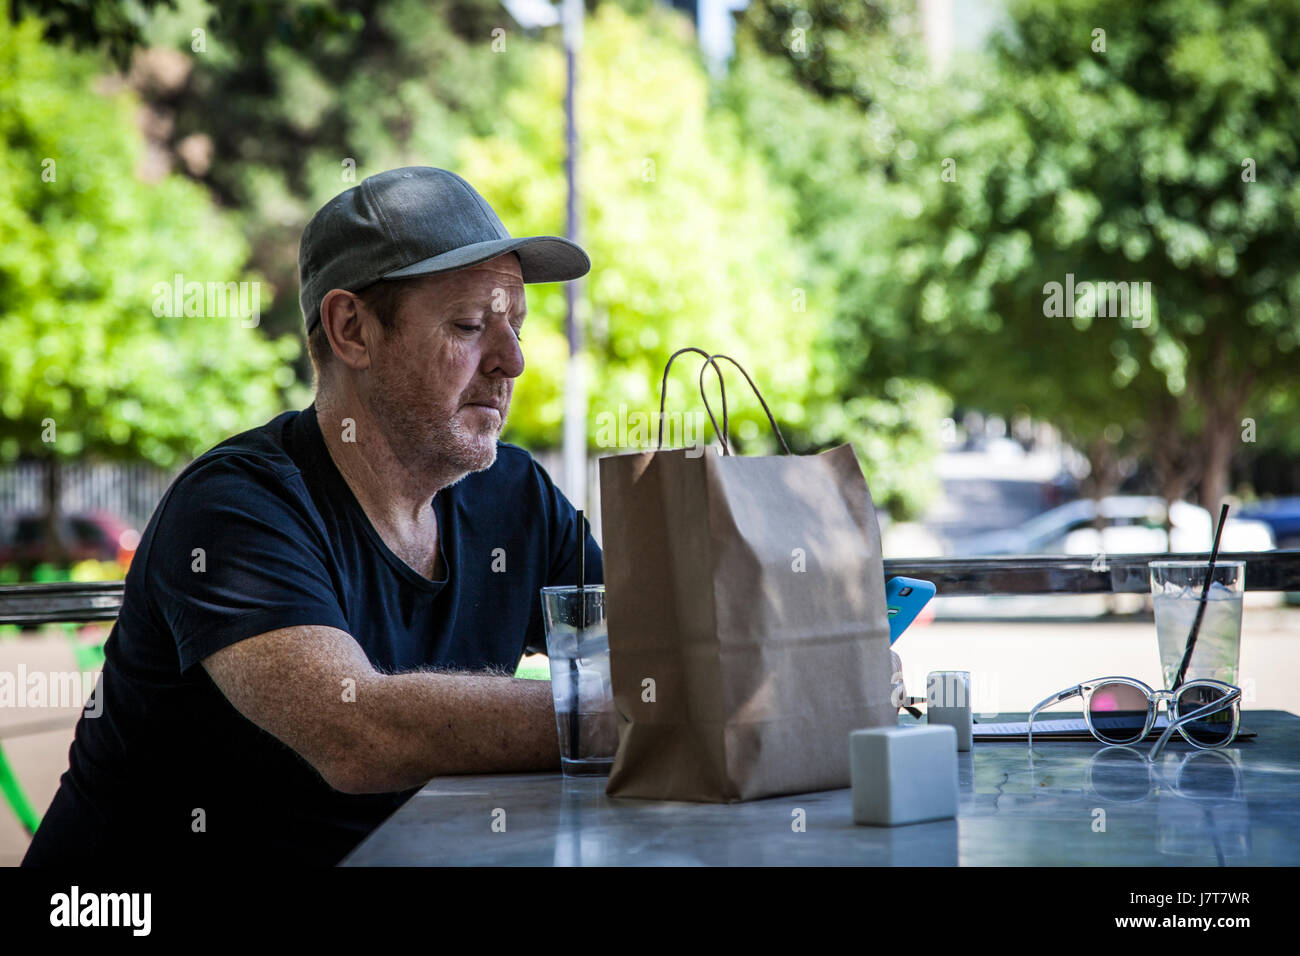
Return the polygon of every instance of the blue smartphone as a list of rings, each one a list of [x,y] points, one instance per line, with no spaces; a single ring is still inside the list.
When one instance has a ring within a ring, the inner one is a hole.
[[[889,580],[886,591],[886,600],[890,629],[890,645],[894,643],[914,620],[936,592],[936,587],[932,582],[905,577],[896,577]]]

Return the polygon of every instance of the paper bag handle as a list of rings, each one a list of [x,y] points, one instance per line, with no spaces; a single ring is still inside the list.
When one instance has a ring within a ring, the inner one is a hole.
[[[659,414],[658,441],[656,450],[662,450],[663,434],[663,424],[667,382],[669,371],[674,360],[680,355],[686,352],[695,352],[705,357],[706,362],[702,369],[712,362],[711,356],[705,351],[696,347],[685,347],[676,351],[671,355],[666,363],[661,384],[661,398]],[[723,411],[724,431],[726,426],[725,387],[722,383],[721,371],[718,371],[720,386],[723,390]],[[714,427],[717,433],[716,421]]]
[[[728,360],[740,370],[758,398],[785,453],[790,454],[790,450],[764,398],[748,372],[733,357],[720,353],[710,354],[696,347],[685,347],[674,352],[667,361],[662,378],[657,450],[662,450],[663,434],[663,425],[667,380],[673,361],[684,352],[694,352],[704,356],[705,360],[701,367],[699,381],[700,394],[715,432],[720,438],[724,454],[731,455],[724,377],[715,360],[721,358]],[[722,409],[722,426],[720,430],[704,391],[703,382],[705,369],[713,367],[719,381]]]
[[[786,454],[791,453],[770,409],[749,373],[733,357],[720,353],[706,356],[706,364],[701,366],[699,382],[701,398],[715,430],[721,440],[724,454],[730,455],[729,436],[725,392],[722,373],[714,359],[727,359],[740,370],[758,398],[767,416],[777,438]],[[722,407],[723,425],[720,431],[705,393],[703,382],[705,369],[711,366],[719,378]]]

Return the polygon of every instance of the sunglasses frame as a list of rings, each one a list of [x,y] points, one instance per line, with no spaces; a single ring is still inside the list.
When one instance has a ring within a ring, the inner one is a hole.
[[[1157,718],[1160,702],[1164,700],[1169,716],[1169,724],[1150,752],[1150,759],[1155,760],[1175,730],[1194,748],[1202,750],[1217,750],[1228,746],[1236,739],[1240,726],[1240,707],[1241,689],[1221,681],[1210,679],[1197,679],[1185,682],[1176,690],[1156,690],[1138,679],[1111,676],[1097,678],[1077,684],[1043,700],[1031,710],[1028,719],[1029,746],[1032,750],[1032,726],[1034,717],[1049,706],[1077,696],[1083,698],[1083,715],[1089,731],[1098,741],[1109,746],[1130,746],[1144,740],[1152,729]],[[1092,694],[1100,687],[1114,683],[1124,684],[1140,690],[1148,700],[1147,717],[1141,733],[1126,741],[1108,740],[1094,728],[1090,704]],[[1188,722],[1230,708],[1232,712],[1232,728],[1223,742],[1214,744],[1202,744],[1193,739],[1183,727]],[[1178,701],[1182,692],[1198,686],[1208,686],[1224,692],[1224,696],[1185,714],[1178,713]]]

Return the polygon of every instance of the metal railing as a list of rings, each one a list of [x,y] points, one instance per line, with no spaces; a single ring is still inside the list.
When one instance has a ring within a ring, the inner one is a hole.
[[[144,528],[162,496],[181,468],[163,469],[145,464],[68,462],[59,465],[60,509],[65,515],[85,511],[107,511],[139,530]],[[0,515],[43,514],[46,504],[46,467],[43,463],[26,462],[0,466]]]
[[[1148,562],[1162,560],[1206,560],[1205,553],[1136,555],[1070,556],[1036,556],[885,559],[885,577],[909,576],[935,582],[940,596],[1007,595],[1070,595],[1116,593],[1149,593]],[[25,584],[0,587],[0,624],[31,626],[51,623],[113,621],[120,610],[124,584],[118,582]],[[1240,560],[1247,561],[1246,589],[1253,591],[1300,591],[1300,550],[1258,552],[1220,553],[1220,561]]]

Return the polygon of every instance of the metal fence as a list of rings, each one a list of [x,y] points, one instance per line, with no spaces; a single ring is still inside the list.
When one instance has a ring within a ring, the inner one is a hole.
[[[100,463],[96,464],[66,464],[61,466],[60,477],[62,490],[60,506],[64,513],[101,510],[111,512],[133,527],[143,529],[165,491],[179,470],[167,471],[152,466],[139,464]],[[45,505],[46,467],[41,463],[23,463],[0,468],[0,517],[41,512]]]
[[[916,577],[935,583],[942,596],[1037,595],[1065,595],[1122,593],[1149,594],[1149,562],[1156,560],[1205,560],[1205,554],[1110,555],[1106,570],[1099,570],[1089,557],[1043,556],[950,559],[946,558],[884,559],[883,566],[886,579],[896,576]],[[124,583],[120,582],[58,583],[0,586],[0,625],[35,626],[50,623],[115,620],[122,601]],[[1220,553],[1221,561],[1238,560],[1247,562],[1246,587],[1247,591],[1300,591],[1300,551]]]
[[[114,514],[136,529],[143,530],[166,489],[181,469],[165,470],[142,464],[101,463],[97,464],[66,464],[61,467],[61,510],[65,513],[103,510]],[[45,467],[40,462],[0,467],[0,517],[12,517],[22,514],[38,514],[43,511],[45,498]],[[596,457],[588,460],[587,492],[589,504],[587,514],[596,541],[601,542],[598,466]],[[563,490],[563,455],[558,449],[534,453],[534,457],[548,472],[557,486]]]

